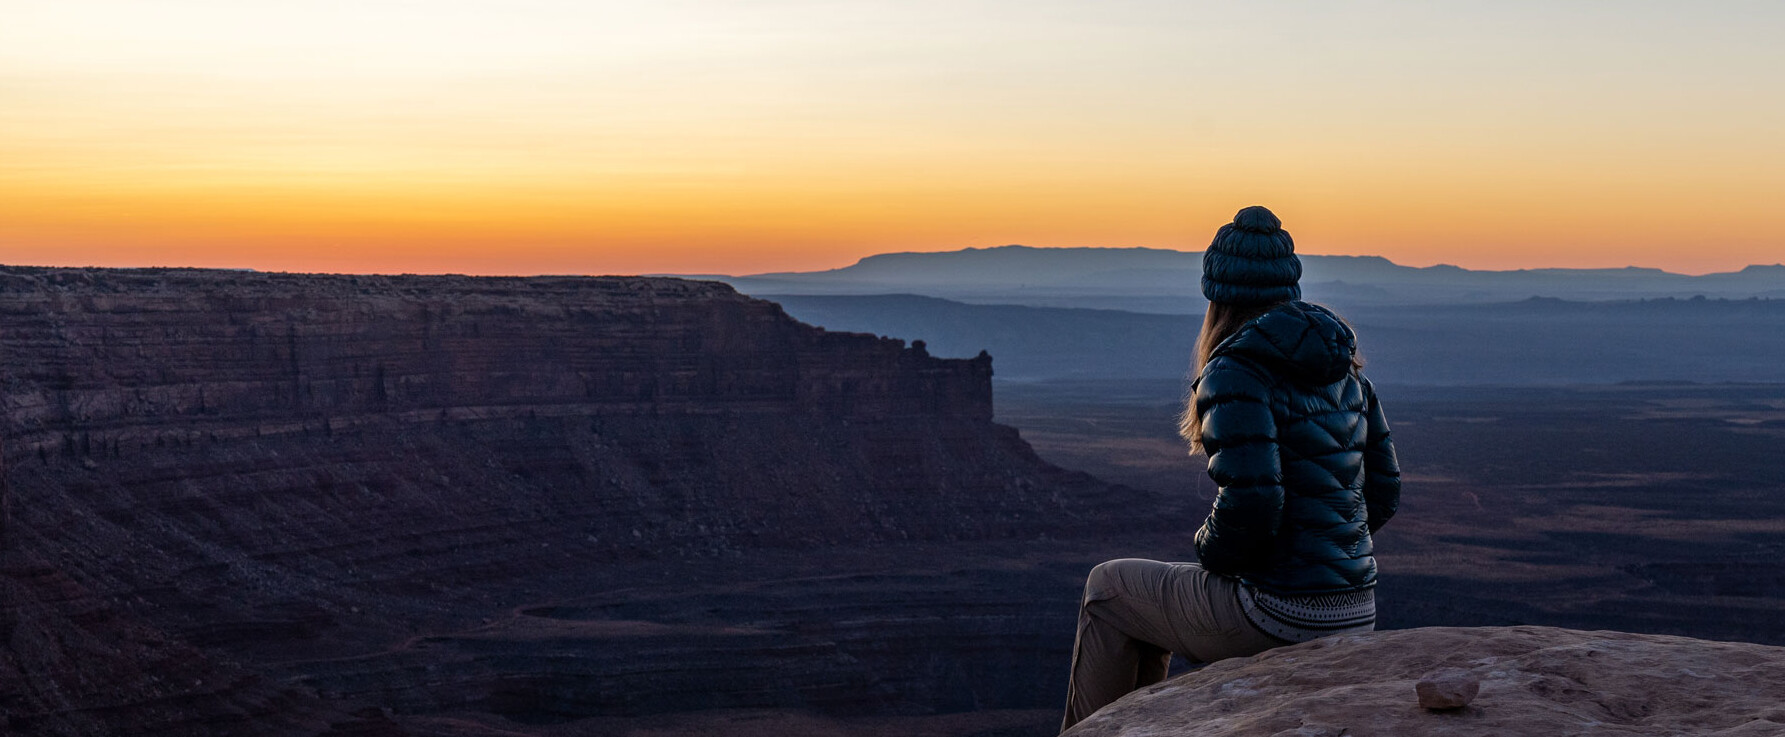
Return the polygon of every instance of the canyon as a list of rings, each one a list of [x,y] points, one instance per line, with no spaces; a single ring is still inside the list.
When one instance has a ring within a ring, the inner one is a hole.
[[[1056,731],[1083,572],[1111,557],[1183,560],[1213,491],[1174,433],[1181,380],[993,380],[993,357],[939,358],[922,342],[819,329],[720,283],[663,278],[340,276],[173,269],[118,270],[0,267],[0,458],[0,733],[28,735],[228,735],[408,737],[648,735],[1016,737]],[[1380,385],[1409,476],[1402,512],[1379,538],[1381,626],[1444,639],[1429,627],[1537,625],[1785,644],[1779,553],[1785,503],[1774,459],[1785,403],[1779,384],[1627,384],[1546,388]],[[1667,647],[1717,656],[1719,643],[1667,640]]]
[[[1067,542],[1125,531],[1169,530],[1173,518],[1130,519],[1147,493],[1055,467],[1037,457],[1013,429],[992,423],[991,358],[940,359],[900,340],[819,330],[720,284],[669,279],[319,276],[174,269],[119,270],[0,268],[0,383],[5,392],[5,578],[0,623],[12,640],[0,670],[0,709],[10,730],[34,734],[493,734],[545,729],[589,717],[639,717],[686,710],[785,708],[816,714],[913,716],[1050,707],[1062,685],[1056,654],[1069,634],[1077,576],[1093,553]]]

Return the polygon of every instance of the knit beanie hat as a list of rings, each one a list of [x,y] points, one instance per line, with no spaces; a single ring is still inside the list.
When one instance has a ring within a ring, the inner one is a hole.
[[[1301,298],[1298,282],[1303,268],[1293,251],[1294,246],[1290,234],[1281,228],[1280,220],[1264,206],[1250,206],[1239,211],[1231,224],[1222,225],[1203,257],[1202,292],[1209,301],[1245,306],[1262,305]]]

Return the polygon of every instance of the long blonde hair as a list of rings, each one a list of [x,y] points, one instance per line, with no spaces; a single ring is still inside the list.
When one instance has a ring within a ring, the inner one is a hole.
[[[1249,322],[1267,312],[1280,303],[1246,306],[1242,306],[1221,302],[1211,302],[1208,306],[1195,348],[1192,365],[1192,376],[1198,377],[1210,359],[1215,348]],[[1200,415],[1196,410],[1193,384],[1179,418],[1179,435],[1189,442],[1191,455],[1202,452],[1202,424]]]
[[[1240,306],[1218,302],[1211,302],[1206,313],[1193,356],[1192,375],[1199,378],[1216,348],[1246,324],[1276,307],[1279,303],[1251,306]],[[1195,405],[1194,383],[1179,419],[1179,435],[1189,443],[1189,453],[1194,454],[1203,452],[1201,418]],[[1354,369],[1361,369],[1364,364],[1361,353],[1353,353],[1351,362]],[[1350,326],[1343,318],[1335,315],[1340,322]]]

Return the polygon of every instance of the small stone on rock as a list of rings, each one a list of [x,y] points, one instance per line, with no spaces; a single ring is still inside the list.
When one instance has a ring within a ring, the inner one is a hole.
[[[1480,680],[1466,671],[1448,670],[1428,674],[1416,684],[1419,705],[1427,709],[1438,710],[1458,709],[1467,705],[1479,694]]]

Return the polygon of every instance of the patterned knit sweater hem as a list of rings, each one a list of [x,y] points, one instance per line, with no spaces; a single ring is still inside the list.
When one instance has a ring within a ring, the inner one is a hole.
[[[1238,591],[1240,605],[1248,620],[1261,631],[1274,638],[1290,643],[1304,642],[1325,636],[1366,632],[1374,629],[1376,614],[1373,588],[1356,592],[1303,596],[1277,596],[1242,583]]]

